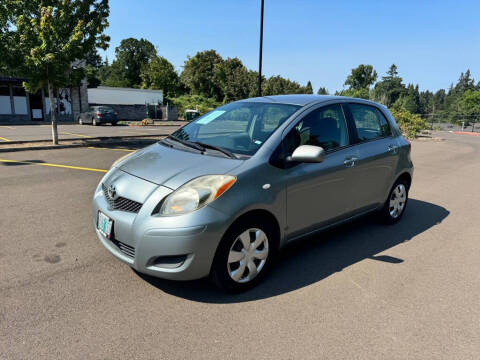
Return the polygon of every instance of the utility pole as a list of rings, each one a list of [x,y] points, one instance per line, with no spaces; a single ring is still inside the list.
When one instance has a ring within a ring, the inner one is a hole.
[[[263,41],[263,28],[264,8],[264,0],[261,0],[261,6],[260,27],[260,35],[259,56],[259,65],[258,86],[258,97],[262,96],[262,90],[261,86],[262,80],[262,61]]]

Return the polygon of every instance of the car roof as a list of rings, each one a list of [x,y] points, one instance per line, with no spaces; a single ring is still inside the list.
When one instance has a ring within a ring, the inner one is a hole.
[[[321,95],[299,94],[291,94],[289,95],[277,95],[258,97],[241,100],[239,101],[244,102],[264,102],[271,103],[290,104],[295,105],[304,106],[315,103],[320,103],[329,101],[334,100],[343,101],[341,102],[348,101],[360,102],[368,104],[376,105],[378,106],[379,104],[363,99],[329,95]]]

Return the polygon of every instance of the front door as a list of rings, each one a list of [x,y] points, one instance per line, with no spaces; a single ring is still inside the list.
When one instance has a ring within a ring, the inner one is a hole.
[[[309,232],[348,215],[354,205],[352,201],[352,174],[354,161],[357,156],[356,149],[349,146],[349,139],[346,122],[341,106],[336,104],[322,107],[314,110],[301,119],[293,129],[285,136],[284,145],[290,155],[299,145],[310,145],[321,146],[327,153],[325,159],[322,163],[305,163],[293,164],[284,171],[287,178],[287,214],[288,236],[292,237]]]

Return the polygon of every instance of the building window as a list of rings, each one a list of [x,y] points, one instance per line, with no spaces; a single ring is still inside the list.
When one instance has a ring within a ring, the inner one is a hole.
[[[10,93],[9,86],[7,85],[0,85],[0,114],[4,115],[6,114],[10,115],[12,113],[11,110]]]
[[[13,89],[13,94],[14,104],[15,114],[18,115],[27,115],[28,113],[25,89],[21,86],[14,86]]]

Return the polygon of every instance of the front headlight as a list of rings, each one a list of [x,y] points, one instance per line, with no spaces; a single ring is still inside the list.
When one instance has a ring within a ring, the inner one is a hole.
[[[207,175],[199,177],[188,182],[169,195],[163,202],[158,212],[161,216],[178,215],[192,212],[212,202],[231,187],[236,182],[236,177],[229,175]]]
[[[131,156],[137,152],[139,150],[135,150],[135,151],[129,153],[119,158],[115,161],[114,162],[111,166],[111,168],[115,167],[120,163],[122,162],[127,158]]]

